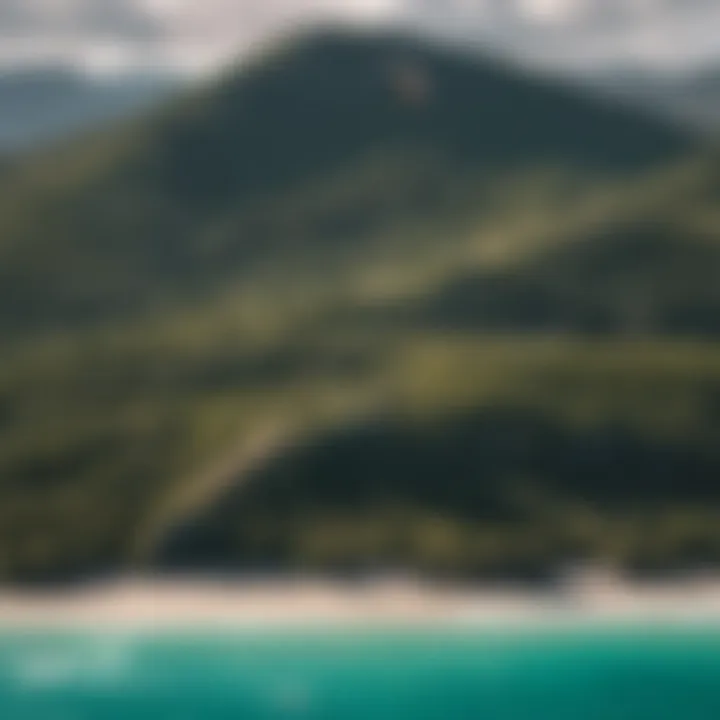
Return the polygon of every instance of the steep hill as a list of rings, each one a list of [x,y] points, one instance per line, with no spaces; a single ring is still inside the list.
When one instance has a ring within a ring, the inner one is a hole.
[[[345,421],[321,424],[301,443],[295,442],[259,468],[238,471],[234,478],[154,536],[153,556],[169,567],[295,566],[347,571],[378,566],[410,566],[426,572],[544,576],[571,558],[612,560],[634,570],[676,570],[720,561],[719,411],[720,383],[720,313],[714,279],[720,276],[720,224],[713,210],[717,188],[713,162],[619,191],[612,201],[572,211],[546,228],[537,216],[530,229],[513,230],[508,222],[497,246],[490,242],[497,229],[484,229],[467,239],[453,263],[427,260],[406,291],[354,302],[336,317],[313,361],[336,359],[318,374],[336,373],[363,398],[362,411],[345,411]],[[384,270],[396,279],[411,273],[406,265]]]
[[[547,567],[576,554],[667,562],[720,556],[720,540],[712,521],[720,507],[717,399],[720,395],[717,272],[720,268],[717,163],[712,157],[674,162],[696,150],[691,140],[672,129],[506,67],[399,37],[321,33],[277,47],[213,86],[121,129],[35,156],[0,178],[0,321],[5,349],[0,375],[0,570],[8,580],[69,578],[141,562],[334,566],[389,561],[463,573]],[[377,526],[409,528],[399,537],[371,545]],[[618,527],[631,529],[617,548]]]
[[[341,237],[356,236],[353,246],[360,249],[390,224],[411,221],[417,225],[476,207],[499,177],[540,168],[560,169],[586,179],[643,169],[689,147],[690,141],[673,130],[490,61],[481,62],[401,37],[317,33],[270,52],[213,86],[119,132],[76,143],[30,164],[4,191],[0,200],[0,260],[5,276],[0,285],[0,326],[9,332],[106,318],[142,311],[158,303],[206,294],[256,272],[264,264],[310,264],[337,251]]]

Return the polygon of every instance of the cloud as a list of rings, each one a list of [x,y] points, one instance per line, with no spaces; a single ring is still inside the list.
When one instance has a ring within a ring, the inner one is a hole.
[[[529,20],[533,22],[541,23],[564,24],[576,20],[586,9],[585,4],[580,0],[521,0],[519,6],[522,14]]]
[[[632,61],[665,64],[720,60],[715,28],[720,27],[720,4],[715,0],[0,0],[0,64],[64,61],[107,70],[152,66],[172,67],[196,72],[211,68],[280,29],[328,17],[349,19],[355,22],[401,22],[461,39],[481,41],[534,62],[586,65]]]

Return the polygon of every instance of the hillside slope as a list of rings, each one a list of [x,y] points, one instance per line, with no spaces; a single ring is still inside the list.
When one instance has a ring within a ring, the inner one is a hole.
[[[636,537],[615,549],[616,526],[644,520],[661,528],[648,545],[663,560],[717,553],[718,536],[689,539],[687,518],[719,508],[717,441],[718,353],[718,165],[712,157],[673,165],[695,145],[676,131],[512,70],[397,37],[323,33],[275,49],[212,87],[121,130],[37,156],[0,179],[0,326],[5,344],[0,383],[0,568],[7,580],[64,579],[123,567],[133,560],[177,565],[262,563],[322,566],[390,559],[437,569],[447,565],[405,538],[369,549],[361,543],[378,519],[395,527],[398,512],[413,518],[408,533],[438,522],[457,538],[467,531],[497,538],[477,557],[460,557],[464,542],[447,551],[449,566],[465,573],[532,564],[543,568],[576,553],[643,556]],[[246,444],[264,427],[286,427],[275,456],[247,476]],[[326,557],[327,539],[342,520],[350,549],[340,557]],[[507,548],[532,536],[535,560]],[[593,542],[572,535],[590,514]],[[541,498],[509,511],[517,493]],[[685,488],[671,479],[689,473],[696,479]],[[234,485],[253,489],[229,503]]]

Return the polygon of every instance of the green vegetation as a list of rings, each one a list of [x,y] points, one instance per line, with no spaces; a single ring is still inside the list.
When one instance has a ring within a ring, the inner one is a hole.
[[[4,340],[0,380],[0,576],[10,581],[69,579],[135,565],[353,568],[397,563],[443,573],[545,572],[564,558],[604,557],[636,567],[670,567],[720,559],[720,345],[720,234],[718,165],[711,153],[696,159],[692,141],[656,123],[489,62],[482,63],[402,38],[325,34],[291,43],[208,89],[119,130],[32,157],[0,177],[0,331]]]

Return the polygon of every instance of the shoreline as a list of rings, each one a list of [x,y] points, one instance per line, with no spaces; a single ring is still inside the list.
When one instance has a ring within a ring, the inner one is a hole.
[[[497,629],[588,626],[605,624],[638,626],[664,624],[720,626],[720,577],[670,582],[639,583],[604,577],[574,583],[544,592],[508,586],[443,586],[398,578],[352,585],[313,578],[246,581],[210,581],[194,579],[123,579],[100,586],[42,594],[25,591],[0,590],[0,632],[68,631],[137,632],[328,629],[447,629],[458,628]]]

